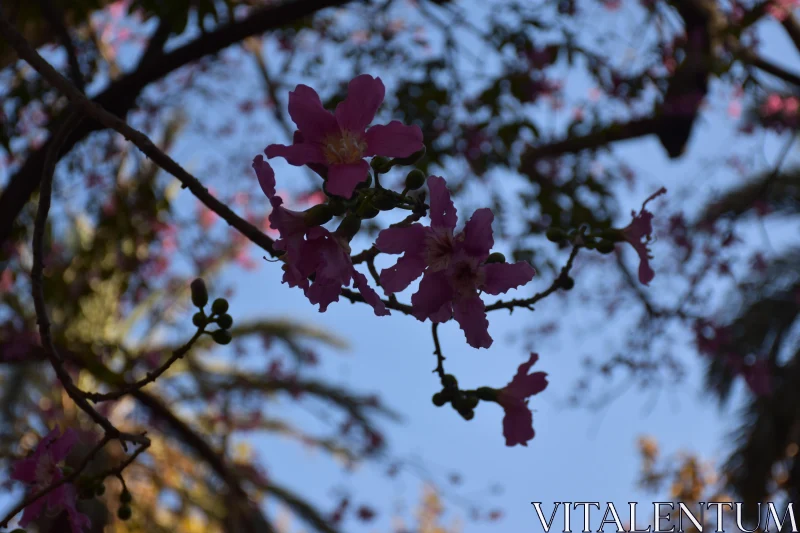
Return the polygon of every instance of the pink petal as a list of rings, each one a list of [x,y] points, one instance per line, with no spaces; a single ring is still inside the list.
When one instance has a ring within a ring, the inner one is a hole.
[[[283,145],[276,144],[270,145],[265,149],[265,153],[269,159],[277,157],[283,157],[290,164],[294,166],[310,165],[315,164],[325,164],[326,160],[321,145],[314,143],[301,143],[303,144]]]
[[[374,78],[369,75],[365,74],[358,76],[349,82],[347,97],[336,106],[335,115],[339,127],[343,130],[362,133],[372,121],[385,96],[385,88],[380,78]]]
[[[493,295],[503,294],[509,290],[526,284],[531,281],[536,272],[532,266],[524,261],[512,264],[502,263],[491,263],[483,266],[484,278],[484,283],[480,288],[488,294]]]
[[[416,293],[412,295],[411,301],[413,314],[418,320],[422,321],[441,312],[442,307],[451,302],[453,297],[453,292],[444,271],[434,273],[426,272],[421,281],[418,289]]]
[[[415,254],[407,253],[400,258],[394,266],[381,271],[380,276],[380,283],[384,290],[388,294],[403,291],[424,272],[426,266],[425,257],[421,254]]]
[[[461,327],[465,334],[468,344],[475,348],[488,348],[492,345],[493,341],[488,332],[488,327],[489,323],[485,311],[485,306],[480,297],[476,294],[475,296],[460,300],[454,303],[454,317]]]
[[[71,449],[78,440],[79,439],[78,434],[74,429],[68,428],[49,448],[49,452],[54,462],[58,462],[65,459]]]
[[[539,356],[535,353],[531,353],[528,361],[519,366],[517,372],[512,380],[502,391],[507,394],[514,400],[521,401],[544,390],[548,383],[546,378],[547,374],[543,372],[536,372],[532,374],[528,374],[531,368],[538,360]],[[501,395],[501,403],[503,403],[502,399]]]
[[[28,457],[15,462],[11,476],[12,479],[26,483],[31,483],[35,481],[36,473],[36,467],[38,463],[38,458],[32,457]]]
[[[338,301],[341,291],[342,285],[334,280],[326,279],[324,280],[318,280],[312,283],[309,288],[305,291],[306,296],[312,304],[319,304],[319,312],[325,312],[330,304]]]
[[[337,121],[333,114],[325,110],[316,91],[310,87],[300,84],[289,95],[288,111],[291,117],[301,132],[306,142],[312,143],[321,140],[330,133],[337,131],[338,127]]]
[[[259,155],[254,158],[252,166],[256,174],[260,186],[265,195],[271,200],[276,194],[275,186],[276,184],[274,171],[269,163],[265,161],[262,155]]]
[[[376,248],[383,253],[392,254],[399,254],[404,252],[415,253],[422,253],[425,246],[426,228],[420,224],[415,223],[405,227],[392,227],[382,230],[379,234],[375,244]]]
[[[391,315],[389,311],[381,300],[379,296],[369,285],[367,278],[361,273],[353,269],[353,281],[355,287],[364,298],[364,299],[369,305],[373,307],[376,316],[384,316]]]
[[[355,187],[360,183],[366,181],[369,170],[369,165],[366,161],[362,160],[356,163],[350,164],[334,165],[329,168],[329,174],[326,186],[329,193],[349,199],[353,194]]]
[[[651,282],[655,275],[654,270],[650,267],[648,253],[646,247],[635,246],[640,258],[640,263],[638,271],[638,278],[641,284],[647,285]]]
[[[446,186],[444,178],[436,176],[430,176],[427,181],[430,192],[430,215],[432,227],[445,227],[450,229],[454,229],[457,223],[457,211],[451,199],[449,191]]]
[[[39,498],[32,503],[26,506],[22,516],[19,522],[20,527],[26,528],[29,523],[39,517],[44,509],[46,498]]]
[[[535,433],[533,427],[533,417],[531,412],[525,404],[521,402],[508,407],[504,407],[505,413],[503,421],[503,433],[506,439],[506,445],[510,447],[517,445],[527,446],[527,442],[535,437]]]
[[[464,228],[464,238],[463,248],[469,254],[484,260],[488,257],[494,244],[493,238],[492,223],[494,219],[494,215],[489,208],[482,208],[475,211],[470,219],[466,224]]]
[[[386,157],[407,157],[421,150],[423,146],[423,137],[421,129],[417,125],[407,126],[398,121],[393,121],[386,125],[375,125],[368,129],[365,136],[367,147],[366,156],[378,155]]]

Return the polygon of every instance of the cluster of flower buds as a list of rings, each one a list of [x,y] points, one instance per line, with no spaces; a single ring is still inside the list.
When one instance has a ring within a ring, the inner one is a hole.
[[[202,279],[198,278],[190,284],[192,303],[200,310],[193,315],[193,324],[202,330],[210,324],[216,324],[219,329],[208,333],[217,344],[225,345],[231,343],[232,337],[229,331],[233,323],[233,319],[227,312],[229,308],[229,304],[227,300],[223,298],[218,298],[213,301],[211,305],[211,314],[207,316],[204,309],[208,302],[209,298],[207,289],[205,283]]]

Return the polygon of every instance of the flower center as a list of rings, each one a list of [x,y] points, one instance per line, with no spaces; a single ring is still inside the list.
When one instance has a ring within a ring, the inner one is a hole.
[[[428,235],[426,239],[426,250],[425,257],[427,265],[432,272],[441,271],[449,267],[451,257],[455,249],[453,237],[450,231],[433,229]]]
[[[467,296],[473,294],[482,281],[478,262],[469,258],[462,258],[453,263],[450,268],[450,279],[455,292],[460,295]]]
[[[348,131],[340,131],[340,132],[329,136],[325,139],[323,151],[328,164],[350,164],[362,159],[367,147],[366,143],[360,135],[356,133]]]

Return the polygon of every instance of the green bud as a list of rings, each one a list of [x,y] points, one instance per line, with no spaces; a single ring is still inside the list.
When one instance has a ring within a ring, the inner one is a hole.
[[[407,175],[405,183],[405,187],[409,190],[414,190],[418,189],[424,185],[426,179],[425,175],[422,171],[418,169],[414,169]]]
[[[371,199],[361,203],[361,204],[356,211],[356,214],[362,219],[369,219],[373,218],[378,215],[379,211],[373,204]]]
[[[102,496],[105,492],[106,489],[104,484],[100,483],[96,488],[95,490],[95,494],[98,496]]]
[[[121,493],[119,499],[119,501],[123,504],[127,504],[131,503],[132,499],[132,496],[130,492],[126,489],[124,489]]]
[[[389,171],[392,166],[392,162],[388,158],[381,156],[376,156],[371,161],[370,165],[376,172],[381,173],[385,173]]]
[[[474,410],[472,409],[467,408],[459,410],[459,414],[466,420],[468,421],[474,418]]]
[[[192,282],[190,286],[191,290],[191,296],[192,302],[196,307],[201,308],[205,306],[208,302],[208,294],[206,286],[204,282],[201,278],[197,278]]]
[[[211,334],[214,341],[218,344],[223,345],[227,345],[232,341],[232,337],[229,331],[225,329],[220,329],[215,331]]]
[[[396,203],[395,199],[391,194],[387,193],[382,193],[374,196],[372,200],[372,205],[376,208],[382,211],[390,210],[396,207]]]
[[[595,249],[597,245],[596,241],[590,238],[584,238],[584,241],[583,246],[588,249]]]
[[[206,317],[204,313],[202,312],[198,312],[193,315],[192,321],[193,323],[196,327],[203,327],[206,323]]]
[[[21,528],[18,528],[14,530],[9,533],[26,533],[26,530],[25,530]]]
[[[552,242],[558,243],[564,240],[568,236],[565,231],[559,228],[552,227],[547,230],[546,235],[547,239]]]
[[[440,392],[438,392],[433,395],[432,400],[433,404],[438,407],[440,407],[444,405],[447,401],[447,400],[444,394]]]
[[[333,198],[329,200],[328,205],[332,212],[333,216],[342,216],[347,211],[347,207],[341,199],[337,198]]]
[[[127,505],[123,505],[117,510],[117,515],[119,519],[125,521],[131,518],[132,514],[131,508]]]
[[[597,251],[603,254],[608,254],[614,252],[615,246],[613,242],[606,240],[601,240],[597,242],[596,247]]]
[[[561,287],[565,290],[571,290],[574,286],[575,284],[574,279],[569,276],[563,276],[561,279]]]
[[[221,315],[227,312],[229,308],[229,304],[227,300],[223,298],[218,298],[213,301],[211,309],[214,314]]]
[[[489,387],[481,387],[476,390],[477,395],[480,400],[489,401],[494,401],[497,396],[497,391]]]
[[[373,179],[371,174],[369,172],[367,175],[367,180],[363,181],[356,185],[355,189],[358,190],[369,188],[372,184]]]
[[[396,158],[391,161],[395,165],[407,166],[416,164],[420,160],[424,157],[426,153],[426,148],[424,144],[422,149],[405,158]]]
[[[221,329],[230,329],[233,323],[233,320],[230,314],[223,314],[217,318],[217,323]]]
[[[334,214],[331,208],[325,204],[320,204],[310,208],[303,213],[304,222],[307,226],[312,227],[320,226],[330,221]]]
[[[349,242],[358,232],[361,226],[361,220],[359,216],[353,214],[346,216],[337,229],[335,233],[342,238]]]
[[[472,395],[468,395],[467,397],[466,395],[466,403],[465,401],[466,406],[472,409],[474,409],[479,404],[479,400],[477,396]]]
[[[507,262],[505,257],[502,253],[498,252],[494,252],[489,255],[485,262],[486,264],[497,263],[503,263]]]
[[[468,402],[466,397],[462,394],[457,394],[452,398],[451,403],[454,409],[460,412],[461,411],[468,408]]]
[[[458,384],[456,379],[455,376],[454,376],[450,374],[446,374],[442,379],[442,385],[446,388],[457,388]]]

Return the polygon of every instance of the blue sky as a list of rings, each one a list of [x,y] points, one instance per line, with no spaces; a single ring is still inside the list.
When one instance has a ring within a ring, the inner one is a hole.
[[[725,415],[702,392],[699,360],[684,356],[690,377],[653,398],[654,391],[628,391],[598,412],[564,406],[582,372],[584,355],[610,353],[616,338],[627,337],[625,315],[600,330],[581,323],[599,324],[603,317],[572,304],[564,316],[564,305],[554,297],[539,304],[535,312],[497,313],[490,315],[490,331],[496,342],[489,351],[469,348],[458,325],[450,322],[439,329],[448,371],[454,373],[464,387],[505,385],[528,354],[505,340],[521,329],[557,318],[567,332],[533,343],[541,358],[534,369],[549,373],[549,388],[531,400],[537,436],[525,447],[506,448],[502,435],[500,407],[481,404],[474,419],[467,423],[450,408],[435,408],[429,400],[438,387],[429,325],[401,315],[379,319],[366,305],[333,304],[326,313],[318,313],[299,291],[280,284],[279,264],[267,263],[250,273],[234,266],[223,275],[223,281],[237,290],[230,304],[234,317],[287,317],[326,328],[351,342],[349,351],[321,350],[320,374],[333,383],[367,393],[378,392],[387,405],[403,414],[403,423],[383,425],[393,456],[420,457],[437,483],[444,487],[449,514],[465,516],[468,510],[459,505],[464,499],[479,502],[484,509],[502,508],[506,516],[500,522],[465,523],[467,533],[541,531],[531,501],[546,501],[546,513],[554,501],[613,501],[624,511],[628,501],[651,502],[662,498],[638,489],[639,458],[635,439],[644,433],[656,437],[666,454],[685,449],[706,458],[721,458],[727,448]],[[420,498],[420,485],[426,476],[404,474],[394,481],[385,478],[386,465],[367,465],[349,474],[327,456],[303,449],[296,442],[268,436],[251,441],[272,477],[330,510],[337,501],[330,488],[338,485],[352,489],[356,503],[367,503],[383,513],[364,531],[391,531],[391,520],[387,512],[397,500],[412,510]],[[642,199],[661,186],[690,185],[700,173],[697,156],[719,152],[731,138],[730,121],[708,121],[695,131],[686,162],[668,163],[654,137],[628,143],[618,149],[624,159],[648,175],[634,191],[620,191],[621,213],[640,206]],[[179,142],[174,157],[202,177],[202,153],[216,148],[212,139],[193,136]],[[781,32],[762,32],[766,54],[798,70],[797,60],[787,61],[788,45]],[[233,139],[250,158],[272,142],[285,142],[282,133],[272,138]],[[270,413],[299,420],[308,415],[287,401],[268,405]],[[717,179],[697,183],[697,197],[707,198],[731,176],[723,171]],[[659,251],[668,252],[657,244],[654,265],[658,275],[648,291],[654,294],[670,289],[667,276],[659,275]],[[279,182],[295,177],[306,183],[296,169],[276,163]],[[550,285],[545,275],[514,295],[529,295]],[[183,190],[179,204],[190,214],[197,203]],[[450,472],[460,472],[464,482],[456,487],[446,483]],[[771,139],[765,144],[769,160],[774,159],[779,145]],[[586,93],[591,87],[578,79],[569,91]],[[675,211],[678,195],[666,197],[666,212]],[[503,486],[501,495],[488,489],[495,483]],[[469,213],[459,210],[461,221]],[[296,521],[291,531],[302,529]]]

